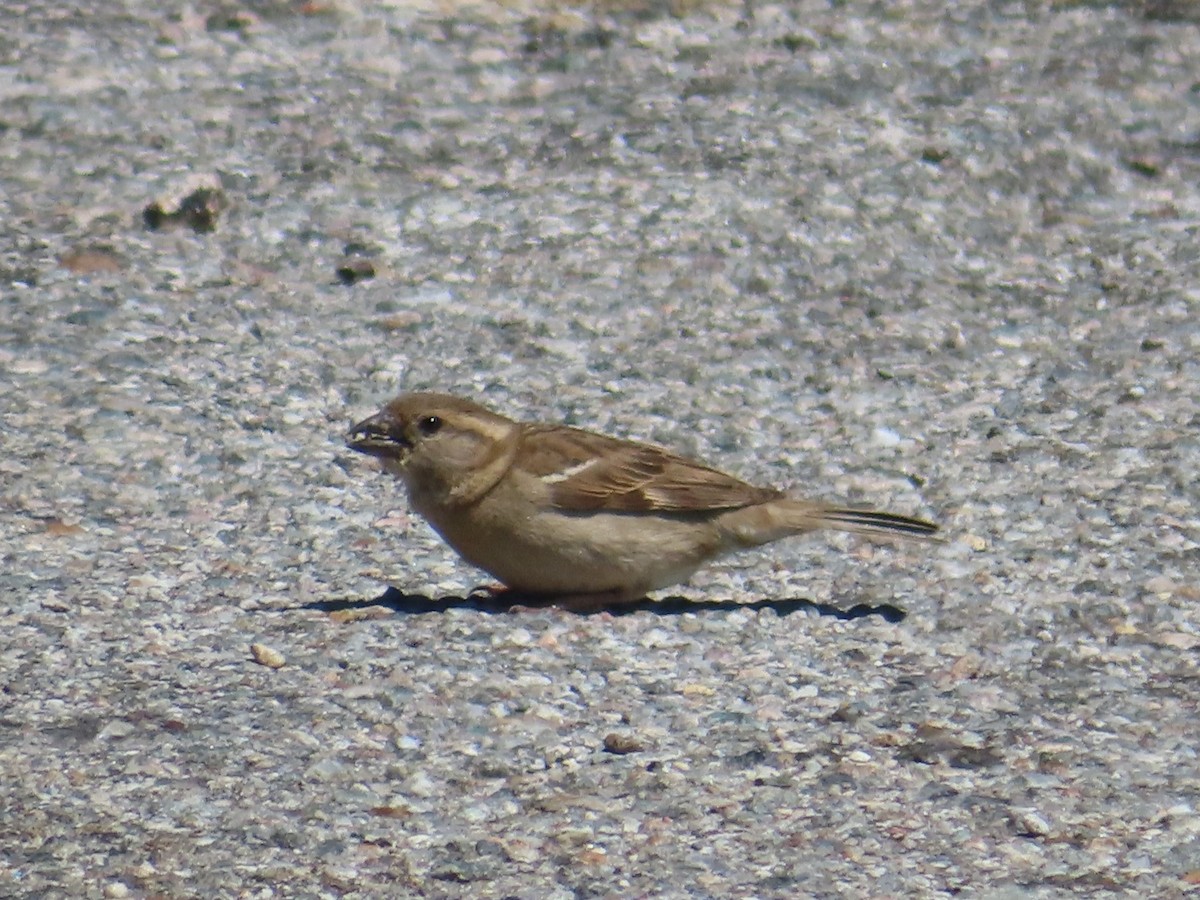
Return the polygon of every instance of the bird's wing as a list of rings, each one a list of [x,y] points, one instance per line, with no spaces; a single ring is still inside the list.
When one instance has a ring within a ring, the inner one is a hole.
[[[522,440],[521,466],[548,486],[551,506],[564,511],[661,512],[702,512],[745,507],[781,496],[779,491],[755,487],[721,472],[653,446],[559,426],[526,425]]]

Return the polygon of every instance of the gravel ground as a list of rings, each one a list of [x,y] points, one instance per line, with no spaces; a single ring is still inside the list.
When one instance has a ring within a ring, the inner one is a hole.
[[[1187,3],[983,2],[794,3],[555,6],[321,2],[177,5],[116,0],[80,4],[8,3],[0,43],[0,487],[0,895],[7,897],[607,897],[1183,896],[1200,886],[1200,600],[1196,471],[1200,470],[1200,18]],[[467,596],[480,581],[407,512],[400,490],[342,445],[345,428],[402,389],[462,392],[519,417],[561,420],[670,445],[762,483],[939,519],[947,544],[890,547],[839,537],[786,542],[699,573],[673,600],[622,614],[501,613]]]

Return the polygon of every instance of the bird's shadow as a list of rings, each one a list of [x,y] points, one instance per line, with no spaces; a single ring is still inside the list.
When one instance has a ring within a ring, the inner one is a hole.
[[[891,604],[856,604],[847,608],[802,598],[782,598],[743,602],[732,600],[693,600],[679,595],[653,600],[649,598],[582,611],[562,610],[568,614],[589,616],[601,613],[620,616],[641,612],[662,616],[736,610],[772,610],[781,617],[804,611],[845,621],[875,616],[889,623],[901,622],[907,615],[906,610]],[[517,596],[510,592],[497,593],[482,588],[463,596],[447,596],[435,598],[420,594],[410,594],[389,586],[380,596],[372,599],[350,598],[320,600],[304,604],[300,607],[329,613],[383,607],[404,615],[439,613],[454,609],[466,609],[488,614],[499,614],[541,609],[556,609],[553,600],[542,597]]]

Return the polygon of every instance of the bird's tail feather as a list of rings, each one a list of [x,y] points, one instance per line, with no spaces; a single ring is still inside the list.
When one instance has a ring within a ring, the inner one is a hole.
[[[758,546],[778,539],[824,529],[830,529],[877,537],[886,537],[922,540],[937,540],[938,526],[922,519],[877,511],[831,506],[798,499],[782,498],[727,513],[723,522],[733,546],[742,547]]]
[[[872,535],[894,536],[922,540],[934,539],[939,529],[938,525],[921,519],[885,512],[838,507],[820,509],[817,514],[817,518],[824,527],[855,533]]]

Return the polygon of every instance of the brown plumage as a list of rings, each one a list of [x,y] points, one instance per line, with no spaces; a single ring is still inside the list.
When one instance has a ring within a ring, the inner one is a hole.
[[[661,448],[564,426],[514,422],[463,398],[430,393],[403,395],[350,431],[349,447],[375,457],[407,486],[411,504],[463,557],[520,592],[551,596],[577,608],[627,601],[686,579],[697,568],[719,555],[822,528],[919,539],[933,537],[938,527],[924,520],[797,499],[770,488],[761,488]]]
[[[726,474],[654,446],[627,441],[563,426],[527,425],[522,432],[522,468],[550,481],[550,500],[555,507],[568,511],[661,512],[687,512],[737,508],[783,496],[779,491],[755,487]]]

